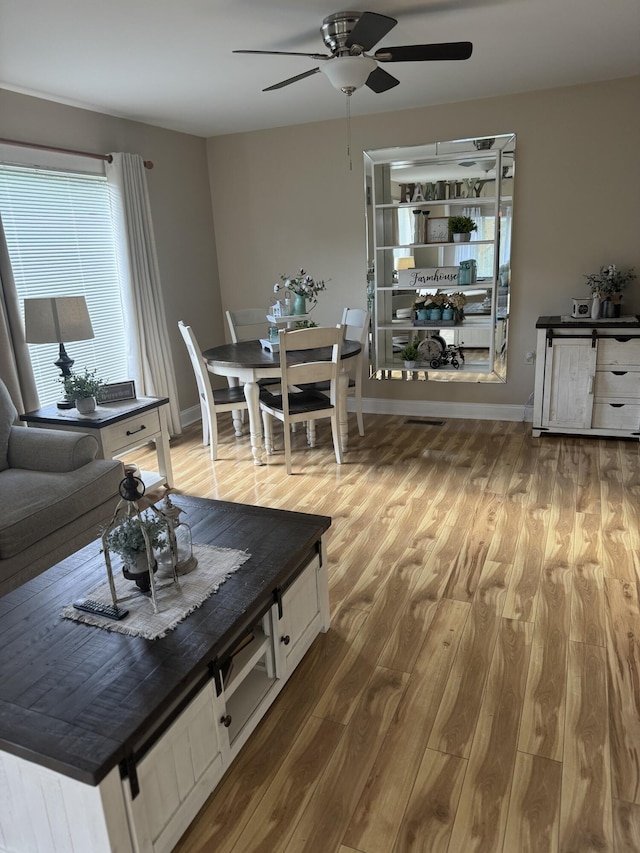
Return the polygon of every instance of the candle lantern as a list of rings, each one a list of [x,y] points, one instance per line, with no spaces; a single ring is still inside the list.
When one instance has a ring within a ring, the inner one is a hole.
[[[168,494],[166,494],[160,510],[162,514],[172,528],[175,541],[175,567],[178,574],[187,574],[197,567],[197,559],[194,555],[193,548],[191,528],[186,522],[181,520],[184,510],[172,503]],[[158,554],[158,560],[161,567],[168,568],[172,566],[172,556],[170,550],[171,544],[169,540],[167,547]]]
[[[154,612],[158,612],[156,592],[168,584],[157,585],[155,576],[158,566],[158,554],[168,549],[172,577],[171,582],[179,586],[175,557],[177,549],[173,525],[154,505],[144,500],[145,486],[141,479],[135,476],[134,471],[128,470],[119,487],[121,499],[116,507],[111,521],[101,537],[112,601],[116,607],[118,600],[113,577],[111,553],[117,553],[122,560],[124,577],[134,581],[140,592],[151,596]]]

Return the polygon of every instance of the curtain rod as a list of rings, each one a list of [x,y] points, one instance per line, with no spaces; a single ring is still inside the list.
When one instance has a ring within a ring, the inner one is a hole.
[[[90,158],[104,161],[110,163],[113,161],[112,155],[106,155],[74,150],[70,149],[45,145],[0,138],[0,144],[3,144],[29,148]],[[144,166],[148,169],[153,169],[153,162],[145,159]]]

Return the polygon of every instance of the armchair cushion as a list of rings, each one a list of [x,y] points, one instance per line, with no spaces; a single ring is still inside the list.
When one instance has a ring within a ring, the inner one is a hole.
[[[8,452],[9,436],[14,422],[17,416],[17,411],[6,387],[2,381],[0,381],[0,472],[8,467]]]
[[[74,471],[95,459],[98,451],[98,441],[91,435],[87,434],[38,428],[13,426],[10,431],[8,445],[8,464],[12,468],[43,472],[67,472]]]

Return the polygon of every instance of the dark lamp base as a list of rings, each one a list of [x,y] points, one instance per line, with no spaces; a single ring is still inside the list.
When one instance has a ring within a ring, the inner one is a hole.
[[[75,402],[73,401],[62,400],[56,403],[58,409],[71,409],[75,407]]]

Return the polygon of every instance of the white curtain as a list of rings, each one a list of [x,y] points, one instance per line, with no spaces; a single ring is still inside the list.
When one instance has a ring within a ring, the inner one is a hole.
[[[138,154],[113,153],[113,163],[106,163],[106,175],[112,190],[114,221],[118,248],[120,273],[122,284],[129,366],[137,391],[144,396],[169,397],[168,425],[171,436],[181,434],[177,389],[170,348],[168,330],[163,302],[145,170],[143,160]]]
[[[0,218],[0,376],[7,387],[14,404],[20,413],[40,408],[28,347],[25,341],[24,329],[18,297],[1,220]]]

